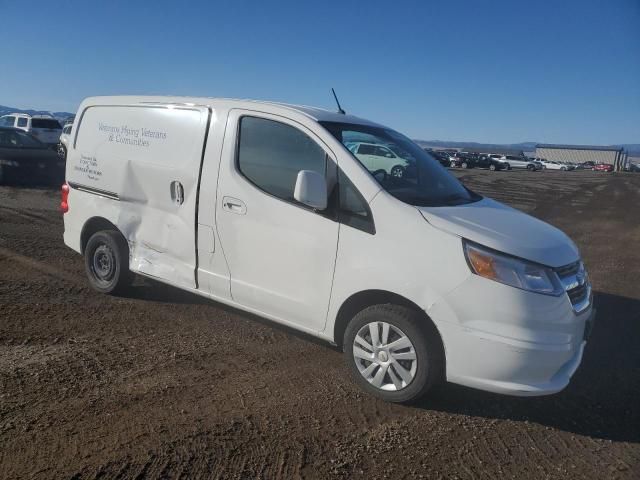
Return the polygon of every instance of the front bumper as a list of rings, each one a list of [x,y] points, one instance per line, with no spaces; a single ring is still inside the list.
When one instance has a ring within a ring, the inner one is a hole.
[[[450,382],[497,393],[524,396],[546,395],[556,393],[564,389],[581,363],[583,352],[595,319],[595,310],[591,305],[580,313],[575,313],[568,296],[553,297],[520,290],[473,275],[467,281],[426,311],[434,321],[441,335],[444,344],[446,359],[446,377]]]

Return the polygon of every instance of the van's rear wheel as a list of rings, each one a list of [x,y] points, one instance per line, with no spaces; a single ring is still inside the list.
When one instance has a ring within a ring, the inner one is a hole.
[[[442,349],[439,338],[434,326],[412,309],[397,305],[386,304],[371,306],[360,312],[354,317],[347,327],[344,338],[345,359],[357,383],[366,391],[386,401],[393,402],[410,402],[424,396],[437,381],[442,378],[443,360]]]
[[[86,272],[92,287],[99,292],[107,294],[114,294],[123,293],[130,285],[132,276],[128,266],[129,260],[127,242],[120,233],[114,230],[99,231],[92,235],[86,245],[84,254]]]

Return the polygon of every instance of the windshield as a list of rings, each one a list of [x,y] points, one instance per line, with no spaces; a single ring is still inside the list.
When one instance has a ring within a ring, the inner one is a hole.
[[[32,128],[56,129],[62,129],[58,121],[54,119],[38,118],[32,118]]]
[[[380,127],[332,122],[320,122],[330,133],[348,149],[351,153],[374,177],[385,190],[399,200],[415,206],[434,206],[459,205],[478,201],[481,197],[467,189],[434,158],[411,140],[395,131]]]

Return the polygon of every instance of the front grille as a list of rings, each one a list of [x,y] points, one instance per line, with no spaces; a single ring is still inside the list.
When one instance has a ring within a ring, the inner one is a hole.
[[[591,290],[587,274],[581,261],[578,261],[571,264],[557,268],[555,270],[576,312],[580,312],[587,308],[590,303],[590,298]]]

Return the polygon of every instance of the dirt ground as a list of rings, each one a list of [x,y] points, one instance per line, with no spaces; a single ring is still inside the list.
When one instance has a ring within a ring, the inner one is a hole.
[[[361,392],[349,378],[340,352],[329,346],[257,318],[170,288],[142,282],[128,298],[112,298],[92,292],[85,278],[81,257],[63,245],[57,189],[0,187],[0,479],[45,478],[498,478],[640,478],[640,175],[581,172],[514,172],[456,171],[468,187],[530,213],[565,230],[579,245],[593,281],[598,319],[582,365],[567,390],[555,396],[535,398],[506,397],[446,384],[416,406],[386,404]]]

